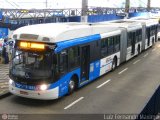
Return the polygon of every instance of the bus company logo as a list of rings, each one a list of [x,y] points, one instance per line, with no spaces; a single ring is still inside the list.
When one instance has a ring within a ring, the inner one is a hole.
[[[2,114],[2,120],[7,120],[8,119],[8,115],[6,114]]]

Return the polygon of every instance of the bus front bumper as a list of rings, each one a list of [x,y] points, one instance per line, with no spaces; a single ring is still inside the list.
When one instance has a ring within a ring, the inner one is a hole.
[[[48,100],[57,99],[59,94],[58,95],[59,91],[59,87],[54,88],[49,90],[42,91],[38,91],[26,90],[18,88],[10,84],[9,85],[9,90],[12,94],[23,97],[28,98],[37,99],[44,100]]]

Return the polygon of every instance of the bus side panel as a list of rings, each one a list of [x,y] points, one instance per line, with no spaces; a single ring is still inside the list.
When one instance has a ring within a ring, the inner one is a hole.
[[[99,77],[100,71],[100,61],[99,60],[90,64],[90,69],[89,78],[91,81]]]
[[[120,52],[116,52],[118,53],[115,53],[111,55],[101,59],[100,66],[100,76],[112,70],[112,66],[113,60],[116,55],[117,59],[117,65],[118,67],[120,63],[119,62],[120,56]]]
[[[142,25],[142,51],[145,50],[146,37],[146,26],[144,25]]]
[[[142,46],[142,41],[138,42],[135,44],[135,55],[138,55],[138,47],[139,45]],[[140,47],[140,53],[142,51],[142,47]]]
[[[78,78],[80,78],[80,68],[76,69],[75,70],[64,75],[55,83],[51,84],[50,88],[48,89],[52,89],[58,86],[59,88],[59,97],[61,97],[68,93],[68,85],[70,80],[73,75],[78,75]]]
[[[122,63],[126,61],[127,52],[126,54],[127,50],[127,31],[124,27],[124,29],[122,29],[120,43],[120,63]]]

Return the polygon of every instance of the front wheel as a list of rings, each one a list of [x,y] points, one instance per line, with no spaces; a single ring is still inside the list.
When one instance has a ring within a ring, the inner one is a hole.
[[[76,84],[74,79],[71,79],[69,83],[69,93],[67,94],[69,94],[73,93],[76,87]]]
[[[138,53],[137,55],[141,54],[140,53],[140,46],[138,46],[138,51],[137,49]]]
[[[115,57],[112,63],[112,71],[114,71],[115,70],[117,66],[117,61]]]

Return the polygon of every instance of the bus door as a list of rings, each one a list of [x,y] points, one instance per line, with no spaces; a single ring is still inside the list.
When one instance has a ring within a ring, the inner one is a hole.
[[[132,46],[131,50],[131,54],[134,55],[135,54],[135,50],[136,38],[136,33],[134,31],[132,34],[131,46]]]
[[[87,80],[89,80],[89,60],[90,56],[89,52],[90,54],[90,49],[89,45],[85,46],[82,46],[81,49],[81,82],[83,82]]]

